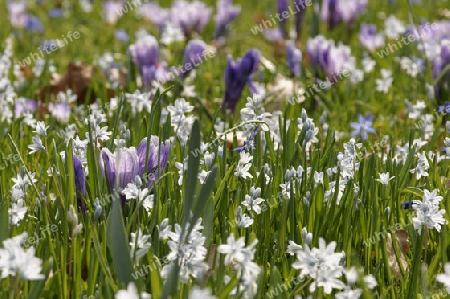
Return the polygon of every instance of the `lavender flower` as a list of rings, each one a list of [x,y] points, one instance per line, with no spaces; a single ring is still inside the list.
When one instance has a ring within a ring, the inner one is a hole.
[[[293,42],[289,42],[287,46],[286,57],[287,66],[288,66],[291,72],[295,77],[299,77],[301,73],[301,69],[300,64],[302,61],[302,54],[300,50],[296,48],[294,43]]]
[[[198,66],[202,61],[206,48],[206,44],[201,40],[190,40],[187,45],[185,49],[184,56],[184,60],[183,64],[186,69],[187,70],[180,75],[184,78],[190,73],[191,67],[186,67],[189,65],[194,65],[194,67]]]
[[[253,94],[257,92],[256,88],[253,84],[251,78],[252,74],[256,72],[258,68],[261,54],[258,49],[250,49],[244,56],[236,61],[233,61],[231,56],[228,56],[228,63],[224,73],[225,81],[225,96],[224,101],[225,107],[233,111],[234,112],[237,104],[242,94],[243,89],[248,82],[250,90]]]
[[[37,105],[36,101],[30,99],[22,98],[17,98],[14,104],[15,108],[15,117],[18,118],[24,115],[25,113],[32,112],[36,111],[37,107]]]
[[[382,33],[378,34],[376,32],[376,25],[370,24],[362,24],[360,30],[359,39],[361,43],[364,47],[370,51],[373,51],[380,47],[384,46],[384,37]]]
[[[355,131],[350,135],[353,137],[357,135],[359,135],[365,140],[369,139],[368,138],[368,134],[366,133],[375,133],[376,131],[372,127],[372,121],[374,117],[374,116],[370,115],[370,114],[365,117],[367,118],[364,118],[362,114],[359,114],[359,123],[351,122],[351,127],[355,129]]]
[[[103,8],[103,12],[104,20],[109,24],[113,24],[117,22],[117,21],[123,13],[122,8],[125,5],[121,2],[117,2],[110,0],[108,1],[107,1],[102,4]]]
[[[224,35],[226,30],[227,25],[233,21],[241,12],[241,6],[233,6],[233,0],[219,0],[217,3],[217,13],[215,17],[215,22],[216,28],[214,37],[216,39]]]
[[[84,201],[84,198],[86,195],[85,172],[82,164],[80,160],[77,156],[73,155],[73,162],[75,181],[77,199],[77,203],[78,209],[82,212],[83,216],[85,216],[86,210],[86,205]]]
[[[209,20],[212,13],[212,9],[208,7],[202,2],[198,1],[188,2],[184,0],[178,0],[173,3],[171,10],[171,21],[176,27],[181,28],[186,36],[190,36],[192,32],[200,33],[203,29]]]
[[[27,13],[26,14],[27,5],[26,1],[11,1],[13,2],[8,2],[7,5],[9,15],[9,19],[13,28],[23,28],[26,26],[29,17]]]

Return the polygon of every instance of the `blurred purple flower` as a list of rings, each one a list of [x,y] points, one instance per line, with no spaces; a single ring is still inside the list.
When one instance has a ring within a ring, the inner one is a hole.
[[[86,205],[84,201],[84,199],[86,195],[86,191],[85,174],[84,169],[82,163],[79,158],[75,155],[74,154],[73,159],[74,175],[75,179],[76,195],[77,199],[77,203],[78,209],[82,212],[83,216],[85,216],[86,210]]]
[[[244,87],[248,82],[251,93],[256,93],[257,91],[255,86],[253,85],[251,75],[257,71],[260,61],[261,53],[256,49],[250,49],[244,56],[236,61],[233,61],[231,55],[228,56],[228,63],[224,73],[225,81],[225,91],[224,106],[234,112],[238,101],[241,97]]]
[[[212,13],[212,9],[207,6],[202,2],[198,1],[188,2],[184,0],[177,0],[172,4],[171,11],[171,20],[175,27],[181,28],[185,35],[186,36],[190,36],[191,33],[194,32],[200,33],[203,29],[209,20]]]
[[[408,201],[407,201],[401,204],[401,205],[404,209],[408,209],[412,206],[413,202],[412,200]]]
[[[376,29],[376,25],[372,24],[367,24],[363,23],[360,30],[359,37],[360,42],[367,50],[372,51],[376,50],[376,49],[384,46],[384,37],[382,33],[378,34],[377,35]]]
[[[9,15],[9,19],[13,28],[23,28],[27,25],[28,19],[29,17],[27,13],[26,14],[27,5],[26,1],[12,1],[7,3],[7,6]]]
[[[350,61],[351,57],[351,51],[349,47],[344,45],[340,45],[336,46],[333,40],[327,40],[322,36],[318,36],[314,38],[307,41],[307,52],[309,56],[310,61],[317,77],[320,69],[324,70],[326,74],[328,79],[335,81],[336,80],[336,76],[345,71],[345,65]]]
[[[352,24],[356,18],[366,10],[368,4],[368,0],[323,0],[320,14],[322,21],[326,22],[329,28],[332,29],[339,25],[342,22],[348,25]]]
[[[61,17],[62,15],[62,9],[58,8],[54,8],[56,9],[52,9],[49,13],[49,16],[53,18]]]
[[[168,73],[165,62],[159,62],[159,45],[157,41],[153,36],[147,35],[137,40],[134,44],[130,45],[129,50],[134,62],[135,62],[138,67],[142,77],[145,86],[149,86],[152,81],[157,80],[164,80]]]
[[[264,36],[268,41],[273,42],[279,41],[284,39],[282,29],[278,27],[274,28],[269,28],[264,30],[263,33]]]
[[[278,18],[281,19],[280,24],[280,28],[283,34],[283,38],[287,38],[288,34],[287,33],[287,18],[286,20],[283,16],[284,11],[289,13],[289,0],[278,0],[277,2]]]
[[[37,107],[37,105],[36,101],[30,99],[22,98],[17,98],[14,104],[15,108],[15,117],[18,118],[24,115],[25,113],[32,112],[36,111]]]
[[[67,103],[63,102],[59,103],[49,103],[49,110],[52,115],[61,122],[66,123],[69,121],[70,116],[71,108]]]
[[[102,3],[104,20],[109,24],[114,24],[121,17],[123,13],[122,8],[125,5],[120,1],[118,2],[110,0]]]
[[[302,52],[298,49],[296,48],[295,44],[291,41],[287,43],[286,52],[286,61],[287,65],[291,72],[293,76],[298,77],[301,75],[301,68],[300,64],[302,61]]]
[[[297,35],[297,39],[299,39],[301,34],[302,26],[303,22],[306,12],[306,0],[294,0],[294,4],[295,8],[297,11],[295,15],[295,28]]]
[[[369,139],[368,138],[368,134],[366,133],[375,133],[376,131],[372,127],[372,121],[374,117],[373,115],[368,114],[365,119],[362,114],[359,114],[359,123],[352,122],[350,123],[351,127],[355,129],[355,131],[350,135],[353,137],[357,135],[359,135],[365,140]]]
[[[214,37],[216,39],[224,35],[225,35],[227,25],[233,21],[241,12],[241,7],[233,4],[233,0],[218,0],[217,5],[217,13],[215,17],[215,22],[216,28]]]
[[[156,3],[151,2],[149,3],[145,3],[139,7],[139,9],[138,13],[146,19],[150,21],[162,31],[163,27],[169,22],[170,18],[170,10],[162,8]]]
[[[125,30],[123,29],[116,29],[114,32],[115,36],[117,40],[122,41],[128,42],[129,40],[129,36]]]
[[[25,27],[28,31],[35,32],[43,32],[44,30],[44,28],[39,18],[35,16],[29,16],[26,23]]]
[[[192,68],[193,68],[199,65],[202,61],[207,46],[206,45],[203,40],[190,40],[187,45],[184,52],[184,60],[183,65],[186,69],[186,71],[181,74],[181,77],[185,78],[189,73],[191,68],[188,69],[187,66],[188,64],[192,66]]]

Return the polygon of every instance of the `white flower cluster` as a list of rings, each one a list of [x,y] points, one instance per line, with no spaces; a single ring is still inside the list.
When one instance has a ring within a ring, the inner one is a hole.
[[[191,112],[195,107],[188,104],[184,98],[179,98],[175,100],[174,106],[168,106],[167,109],[171,116],[171,125],[174,129],[176,135],[179,139],[182,146],[186,145],[188,139],[191,132],[191,129],[195,119],[193,115],[186,116],[185,113]]]
[[[233,234],[231,234],[227,239],[227,244],[222,244],[217,247],[217,252],[225,255],[225,266],[233,265],[233,269],[237,271],[237,275],[240,279],[240,283],[230,294],[231,297],[237,295],[237,291],[244,291],[244,298],[253,298],[257,291],[257,285],[256,281],[262,269],[253,261],[256,249],[254,248],[258,241],[256,238],[249,246],[245,247],[245,238],[243,237],[236,240]]]
[[[439,204],[443,199],[443,197],[437,195],[438,190],[436,189],[431,192],[425,189],[422,201],[414,200],[412,206],[416,212],[416,216],[413,217],[413,221],[414,227],[420,235],[423,225],[428,229],[436,228],[437,231],[440,232],[441,226],[447,224],[447,222],[444,217],[443,217],[446,211],[444,209],[440,209]]]
[[[35,256],[35,248],[33,247],[26,250],[21,246],[27,238],[27,233],[25,232],[20,235],[3,241],[3,249],[0,249],[0,264],[1,278],[5,278],[11,275],[16,275],[23,279],[32,280],[36,280],[45,279],[44,275],[40,273],[42,269],[42,260]]]
[[[169,241],[167,243],[171,251],[166,258],[170,263],[164,266],[161,272],[162,277],[166,279],[171,271],[171,270],[178,257],[178,263],[180,267],[180,279],[183,283],[187,283],[191,275],[193,278],[201,278],[209,268],[207,264],[204,261],[207,254],[207,250],[204,246],[205,238],[200,231],[204,228],[201,224],[202,220],[200,217],[197,221],[188,237],[186,238],[187,229],[183,231],[183,230],[179,224],[175,224],[175,232],[168,232]]]

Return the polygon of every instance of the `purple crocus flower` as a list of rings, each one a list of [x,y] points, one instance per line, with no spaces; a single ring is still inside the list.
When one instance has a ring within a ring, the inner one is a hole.
[[[158,136],[151,136],[149,145],[148,158],[147,168],[145,168],[146,155],[145,154],[147,146],[147,138],[144,138],[139,144],[137,150],[139,162],[142,167],[141,171],[139,175],[144,178],[147,182],[147,188],[151,188],[156,180],[165,168],[167,164],[169,155],[170,145],[169,141],[164,142],[160,144]]]
[[[13,28],[23,28],[26,26],[29,17],[27,13],[26,14],[27,5],[26,1],[11,1],[13,2],[8,2],[7,5],[9,15],[9,19]]]
[[[314,71],[317,77],[319,69],[323,67],[322,66],[324,61],[324,57],[326,57],[329,50],[333,45],[332,41],[328,40],[323,36],[319,35],[307,41],[306,50],[309,57],[310,62]]]
[[[155,80],[159,80],[163,81],[166,77],[168,72],[166,68],[166,63],[164,62],[159,63],[159,45],[157,41],[153,36],[147,35],[137,40],[135,44],[129,46],[129,50],[134,62],[135,62],[138,67],[144,82],[144,86],[149,86],[151,82]]]
[[[287,19],[282,15],[286,13],[285,12],[289,13],[289,0],[278,0],[277,3],[277,8],[278,12],[277,17],[282,20],[280,22],[280,27],[283,33],[283,37],[285,38],[288,36],[287,31]]]
[[[153,23],[154,25],[158,27],[161,32],[163,28],[168,21],[169,23],[170,17],[170,10],[162,8],[156,3],[151,2],[149,3],[145,3],[140,6],[139,9],[138,13],[146,19]]]
[[[326,22],[329,28],[332,29],[339,25],[342,22],[348,25],[352,24],[356,18],[366,10],[368,4],[368,0],[324,0],[322,3],[321,11],[320,15],[322,20]]]
[[[230,23],[239,15],[241,11],[241,7],[233,5],[233,0],[218,0],[217,5],[217,13],[214,19],[215,19],[216,30],[215,31],[215,39],[225,35],[226,27]]]
[[[196,40],[190,40],[187,45],[184,54],[184,60],[183,65],[185,69],[186,67],[186,71],[181,74],[181,75],[184,79],[189,73],[192,68],[197,66],[201,63],[205,53],[207,45],[201,40]]]
[[[366,133],[375,133],[376,131],[372,127],[372,121],[374,117],[374,116],[370,115],[370,114],[365,117],[367,118],[364,118],[362,114],[359,114],[359,123],[351,122],[350,126],[356,130],[350,135],[353,137],[357,135],[359,135],[365,140],[369,139],[368,138],[368,134]]]
[[[359,37],[360,42],[367,50],[372,51],[376,50],[376,49],[384,46],[384,37],[382,33],[378,34],[377,35],[376,29],[376,25],[372,24],[367,24],[363,23],[360,30]]]
[[[302,61],[302,52],[298,49],[297,49],[295,45],[292,41],[287,44],[286,53],[286,62],[293,76],[298,77],[299,77],[301,73],[301,69],[300,64]]]
[[[35,16],[29,16],[27,19],[27,21],[25,27],[28,31],[33,32],[43,32],[44,30],[44,28],[39,18]]]
[[[100,166],[102,170],[103,176],[107,178],[111,194],[117,194],[116,191],[119,191],[122,204],[122,208],[124,208],[126,202],[126,198],[121,192],[128,184],[134,182],[135,176],[140,176],[144,165],[140,163],[138,154],[135,147],[131,147],[129,148],[124,148],[118,149],[112,154],[108,148],[103,148],[100,157]]]
[[[86,195],[86,191],[85,174],[84,169],[82,163],[79,158],[75,155],[73,157],[74,176],[75,178],[75,183],[77,199],[77,203],[78,209],[82,212],[83,216],[85,216],[86,210],[86,205],[84,201],[84,199]]]
[[[203,29],[209,20],[212,13],[212,9],[207,6],[202,2],[198,1],[188,2],[184,0],[178,0],[173,3],[171,10],[171,20],[175,27],[181,28],[186,36],[190,36],[191,33],[194,32],[200,33]]]
[[[306,0],[294,0],[294,5],[297,12],[296,11],[295,18],[295,28],[297,35],[297,39],[301,39],[300,38],[302,27],[303,21],[305,17],[306,11]]]
[[[117,2],[110,0],[103,3],[102,2],[103,11],[103,15],[104,19],[108,24],[112,24],[116,23],[118,19],[122,16],[124,12],[122,9],[123,5],[124,6],[123,2]]]
[[[167,164],[170,147],[168,141],[160,145],[158,136],[151,136],[148,154],[146,154],[147,142],[146,137],[141,141],[137,149],[134,147],[117,149],[113,154],[109,149],[103,148],[101,152],[100,161],[102,172],[108,181],[110,192],[115,195],[115,191],[119,191],[120,197],[124,208],[126,201],[125,197],[121,192],[128,184],[134,182],[136,176],[143,178],[147,181],[146,185],[148,189],[153,186],[154,182]],[[145,163],[146,159],[148,159],[147,168]],[[159,165],[158,162],[158,154],[159,156]],[[147,169],[147,173],[143,173]]]
[[[250,49],[244,56],[236,61],[233,61],[230,55],[228,57],[228,63],[224,73],[225,81],[225,91],[224,106],[234,112],[238,101],[241,97],[244,87],[248,82],[251,93],[256,93],[257,91],[253,85],[251,75],[257,71],[259,64],[261,55],[258,49]]]

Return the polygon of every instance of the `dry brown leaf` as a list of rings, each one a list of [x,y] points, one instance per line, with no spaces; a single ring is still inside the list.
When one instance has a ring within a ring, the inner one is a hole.
[[[387,234],[387,249],[389,266],[392,272],[398,280],[402,278],[401,273],[400,266],[404,269],[406,273],[409,271],[407,262],[404,253],[405,249],[409,247],[408,235],[406,231],[400,230],[396,232],[396,238],[402,251],[399,252],[399,261],[396,257],[392,239],[390,233]]]

